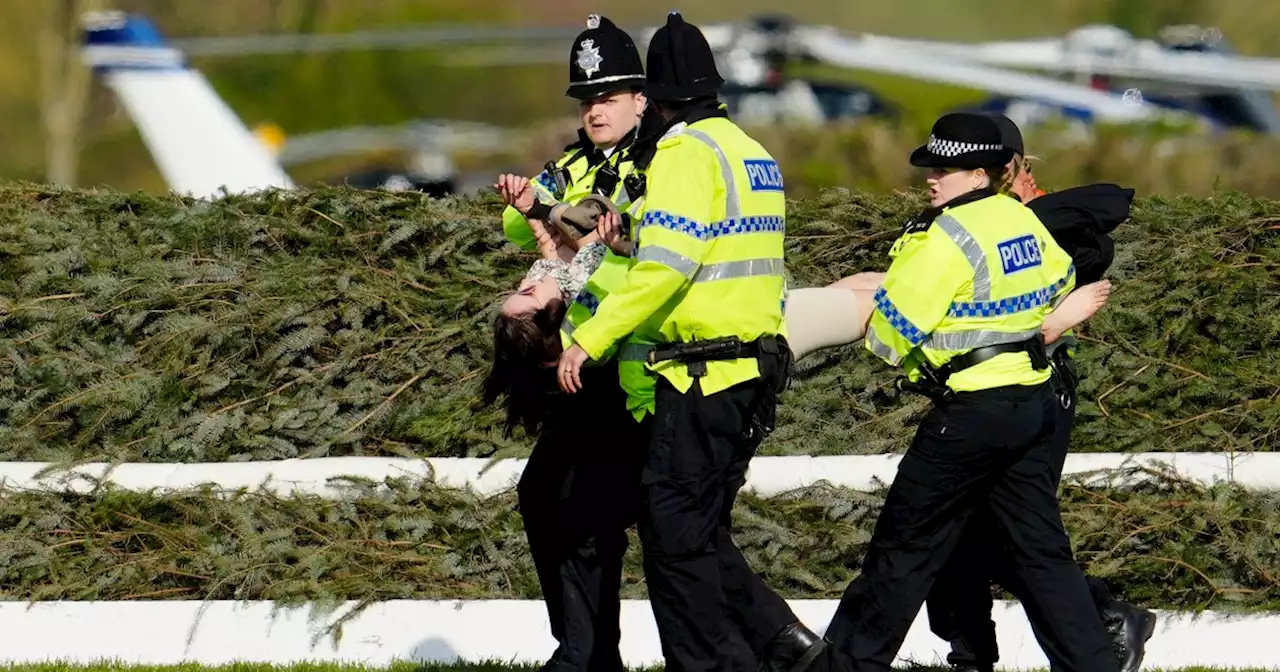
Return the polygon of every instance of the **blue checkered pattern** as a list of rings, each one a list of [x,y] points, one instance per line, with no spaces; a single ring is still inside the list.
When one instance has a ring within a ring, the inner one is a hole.
[[[929,336],[908,320],[893,304],[889,299],[885,290],[880,287],[874,296],[877,308],[899,334],[914,346],[922,344]]]
[[[575,302],[585,307],[594,315],[599,307],[601,300],[585,288],[575,298]]]
[[[663,211],[648,211],[643,217],[642,226],[655,225],[693,237],[705,242],[712,239],[728,235],[763,232],[785,233],[785,219],[780,216],[753,216],[729,219],[705,225],[685,217],[673,215]]]
[[[1055,294],[1062,290],[1074,275],[1074,266],[1071,266],[1063,279],[1051,286],[1016,296],[994,301],[970,302],[960,302],[952,303],[947,316],[954,318],[985,317],[997,317],[1032,310],[1050,304]]]
[[[554,179],[548,172],[544,170],[535,177],[534,180],[547,191],[554,193],[556,188],[556,184]]]

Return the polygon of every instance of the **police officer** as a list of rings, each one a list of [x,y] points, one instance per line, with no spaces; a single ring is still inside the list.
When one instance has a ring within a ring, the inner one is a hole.
[[[929,595],[927,605],[932,631],[953,645],[948,660],[958,672],[991,672],[998,658],[989,582],[992,578],[1016,594],[1019,587],[997,552],[993,558],[990,522],[978,515],[967,526],[962,542],[943,570]],[[1113,245],[1107,234],[1127,218],[1134,191],[1109,184],[1088,185],[1046,196],[1036,188],[1023,162],[1026,154],[1022,135],[1016,124],[1004,115],[992,114],[1001,131],[1002,145],[1015,154],[1009,168],[1013,180],[1008,189],[1034,212],[1061,247],[1071,255],[1080,286],[1101,280],[1113,257]],[[1144,655],[1146,641],[1154,633],[1156,614],[1113,598],[1106,583],[1099,578],[1085,576],[1096,610],[1111,636],[1123,672],[1137,672]],[[1052,464],[1057,487],[1065,462],[1076,409],[1075,339],[1068,334],[1047,347],[1052,363],[1052,381],[1059,396]]]
[[[595,388],[592,395],[558,399],[542,405],[546,410],[537,440],[518,486],[518,502],[557,648],[543,669],[579,672],[622,672],[623,666],[619,650],[620,587],[623,557],[628,546],[627,531],[638,513],[640,472],[646,446],[630,414],[618,381],[618,365],[611,352],[583,374]],[[629,148],[633,147],[645,106],[642,60],[632,38],[606,18],[592,15],[570,50],[568,96],[578,100],[583,124],[578,140],[532,181],[512,175],[500,176],[498,188],[509,205],[502,219],[507,238],[526,250],[536,247],[530,218],[545,224],[553,205],[576,203],[590,194],[599,194],[626,208],[636,184]],[[625,278],[630,260],[610,251],[566,312],[559,335],[567,348],[572,330],[589,321],[598,303]],[[554,378],[549,378],[549,390],[556,390]]]
[[[782,176],[770,153],[731,122],[716,95],[723,83],[704,35],[674,12],[651,40],[647,58],[647,94],[667,123],[647,171],[644,213],[636,235],[636,260],[624,283],[602,302],[593,319],[573,332],[574,346],[565,352],[559,363],[560,387],[572,394],[588,387],[579,376],[588,360],[599,360],[613,345],[633,332],[654,345],[646,364],[656,376],[654,416],[643,480],[644,505],[639,522],[647,584],[668,670],[674,672],[724,670],[731,665],[725,653],[737,628],[759,656],[787,658],[819,644],[818,638],[802,626],[786,604],[750,568],[731,538],[730,513],[754,451],[771,427],[776,398],[789,363],[782,310],[785,201]]]
[[[1071,261],[1029,209],[995,190],[1012,153],[1003,147],[998,125],[986,115],[959,113],[943,116],[935,124],[927,143],[912,154],[912,165],[930,168],[931,207],[917,221],[922,234],[904,242],[877,292],[865,342],[872,353],[907,372],[901,387],[932,396],[935,405],[923,420],[889,490],[858,578],[849,585],[825,634],[830,643],[813,668],[887,672],[936,577],[960,540],[965,524],[976,511],[991,516],[1000,552],[1007,555],[1024,590],[1023,605],[1044,641],[1049,660],[1064,672],[1119,672],[1061,521],[1052,464],[1057,398],[1049,382],[1049,365],[1040,331],[1045,315],[1075,286]]]

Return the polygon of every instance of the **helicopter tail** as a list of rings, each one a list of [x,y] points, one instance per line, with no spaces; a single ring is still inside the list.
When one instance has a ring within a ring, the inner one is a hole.
[[[251,132],[215,92],[203,74],[189,67],[183,54],[167,45],[155,27],[143,18],[118,12],[97,12],[84,17],[82,58],[116,95],[137,128],[171,190],[201,198],[217,198],[224,188],[228,193],[244,193],[269,188],[290,188],[294,185],[268,147]]]

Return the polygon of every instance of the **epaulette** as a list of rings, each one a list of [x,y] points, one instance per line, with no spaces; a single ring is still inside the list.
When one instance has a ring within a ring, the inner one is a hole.
[[[679,122],[670,128],[658,139],[658,146],[669,146],[678,142],[684,134],[685,129],[687,126],[687,122]]]
[[[899,237],[927,231],[944,209],[940,207],[928,207],[909,219],[904,225],[899,235]]]
[[[903,227],[900,236],[910,235],[927,231],[931,226],[934,220],[934,217],[924,218],[913,217],[906,222]]]

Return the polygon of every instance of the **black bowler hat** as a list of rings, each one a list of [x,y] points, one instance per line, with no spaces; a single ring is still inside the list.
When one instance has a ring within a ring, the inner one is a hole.
[[[706,38],[696,26],[686,23],[678,12],[670,12],[666,25],[657,30],[649,45],[646,62],[647,76],[646,96],[653,100],[671,102],[684,101],[715,96],[724,81],[718,72],[713,53]]]
[[[937,168],[952,168],[970,170],[980,168],[1005,165],[1012,159],[1014,151],[1004,145],[999,124],[990,116],[979,113],[958,112],[945,115],[935,122],[927,143],[914,151],[910,158],[911,166]]]
[[[1023,138],[1020,130],[1016,123],[1004,114],[996,113],[990,113],[990,115],[1000,128],[1001,137],[1001,141],[1004,147],[1011,150],[1020,155],[1026,156]]]
[[[641,57],[631,37],[606,18],[593,14],[588,17],[587,30],[581,33],[575,40],[569,56],[569,84],[565,95],[581,100],[588,100],[609,92],[644,87],[645,77]]]

